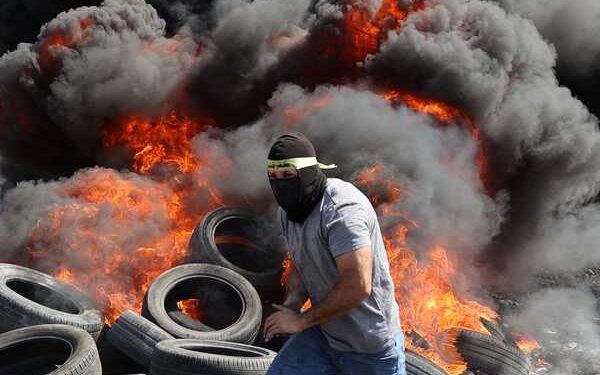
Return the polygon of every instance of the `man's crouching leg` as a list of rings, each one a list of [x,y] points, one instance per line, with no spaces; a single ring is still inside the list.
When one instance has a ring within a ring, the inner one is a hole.
[[[331,350],[319,328],[314,327],[291,336],[279,352],[268,370],[267,375],[336,375],[336,370],[332,360]]]

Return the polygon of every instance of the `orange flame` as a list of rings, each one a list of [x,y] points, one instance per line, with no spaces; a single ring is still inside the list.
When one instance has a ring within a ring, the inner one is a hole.
[[[37,263],[42,264],[47,257],[59,252],[59,266],[50,271],[57,277],[91,293],[104,311],[107,324],[112,324],[123,310],[140,311],[145,290],[160,273],[184,262],[189,253],[187,244],[195,226],[205,213],[222,204],[222,197],[207,181],[196,176],[212,173],[210,155],[201,160],[192,151],[192,138],[203,129],[202,125],[174,112],[154,122],[133,117],[106,132],[104,140],[105,147],[126,146],[133,152],[133,169],[146,177],[103,169],[94,169],[79,174],[59,189],[59,194],[67,199],[69,203],[57,206],[41,219],[30,234],[29,256]],[[198,191],[208,191],[209,200],[198,212],[187,212],[185,203],[195,196]],[[155,233],[137,233],[136,223],[151,223],[156,226]],[[221,163],[219,173],[227,173],[227,163]]]
[[[200,308],[200,304],[199,300],[195,299],[185,299],[187,300],[177,301],[177,308],[183,312],[191,318],[195,320],[202,321],[202,313]]]
[[[393,203],[401,198],[402,188],[392,181],[385,179],[384,168],[379,165],[360,171],[357,181],[367,192],[376,186],[378,191],[384,192],[371,198],[379,207],[381,215],[388,218],[392,217],[400,223],[395,228],[383,235],[389,259],[391,273],[396,286],[396,298],[400,306],[401,318],[406,337],[407,347],[425,356],[444,368],[451,374],[458,374],[466,369],[466,364],[455,351],[453,347],[453,333],[460,329],[465,329],[488,333],[480,320],[481,316],[491,321],[499,317],[494,311],[482,304],[463,297],[457,288],[459,277],[455,264],[457,260],[452,258],[447,249],[437,245],[426,252],[426,258],[422,260],[417,258],[416,253],[407,243],[409,228],[415,225],[401,213],[395,212],[392,205],[384,203]]]
[[[522,335],[519,335],[517,341],[516,339],[515,343],[520,350],[527,354],[529,354],[541,349],[541,347],[539,343],[534,339],[530,337]]]
[[[424,0],[416,0],[408,8],[401,7],[400,2],[396,0],[383,0],[381,5],[377,11],[373,13],[369,10],[367,2],[363,1],[359,2],[354,2],[344,14],[344,20],[347,38],[351,48],[346,57],[357,62],[363,61],[367,55],[377,52],[380,44],[387,39],[387,33],[392,30],[397,30],[401,27],[402,23],[410,13],[424,8]]]

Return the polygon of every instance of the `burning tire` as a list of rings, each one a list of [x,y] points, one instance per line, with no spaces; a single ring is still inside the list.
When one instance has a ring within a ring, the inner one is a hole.
[[[231,269],[245,277],[256,288],[260,295],[267,299],[275,299],[282,295],[281,276],[283,272],[283,266],[284,254],[278,249],[273,248],[268,239],[276,238],[272,231],[268,230],[258,217],[250,211],[238,208],[220,208],[208,214],[195,229],[190,241],[190,245],[192,252],[192,261],[197,262],[215,264]]]
[[[0,264],[0,330],[4,332],[23,327],[44,324],[64,324],[84,329],[97,339],[104,325],[102,313],[95,309],[95,304],[82,293],[73,287],[46,274],[34,270],[19,266],[7,264]]]
[[[420,355],[411,351],[407,350],[405,352],[405,357],[406,371],[407,375],[447,375],[447,373],[441,368],[431,361]]]
[[[151,320],[177,338],[208,340],[229,341],[248,344],[253,342],[257,335],[260,327],[262,311],[260,299],[256,291],[250,283],[240,275],[231,270],[219,266],[207,264],[189,264],[174,268],[160,275],[149,288],[145,298],[142,315]],[[182,302],[192,302],[196,316],[190,312],[186,314],[182,313]]]
[[[488,332],[494,337],[502,341],[507,342],[507,338],[502,329],[498,324],[494,322],[481,317],[480,320]]]
[[[167,340],[158,344],[152,357],[151,375],[192,375],[199,374],[256,375],[265,374],[276,356],[275,352],[259,347],[234,343],[214,341],[186,340]]]
[[[150,321],[130,311],[125,311],[117,320],[107,334],[107,339],[111,344],[144,368],[149,368],[152,353],[155,347],[158,342],[174,338],[174,337]]]
[[[479,370],[489,374],[518,375],[528,375],[533,373],[533,369],[527,356],[516,347],[507,344],[497,338],[470,331],[462,331],[458,336],[456,345],[459,352],[468,364],[469,369],[474,371]]]
[[[86,331],[71,326],[61,325],[40,325],[15,330],[0,335],[0,374],[5,375],[102,375],[102,370],[94,340]]]

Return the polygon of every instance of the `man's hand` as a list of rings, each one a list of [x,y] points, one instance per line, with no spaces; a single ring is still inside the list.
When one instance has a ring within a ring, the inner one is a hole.
[[[264,333],[266,343],[274,337],[280,335],[288,335],[297,333],[301,331],[305,328],[305,323],[302,314],[299,313],[287,307],[275,304],[272,305],[279,311],[274,313],[267,318],[265,322]]]

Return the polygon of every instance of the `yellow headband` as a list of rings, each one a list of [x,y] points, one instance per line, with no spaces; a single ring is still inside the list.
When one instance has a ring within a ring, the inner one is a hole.
[[[316,157],[302,157],[300,158],[294,158],[279,160],[268,160],[268,168],[274,168],[293,167],[296,169],[300,169],[312,166],[318,165],[320,169],[333,169],[338,167],[334,164],[328,165],[323,164],[318,161]]]

